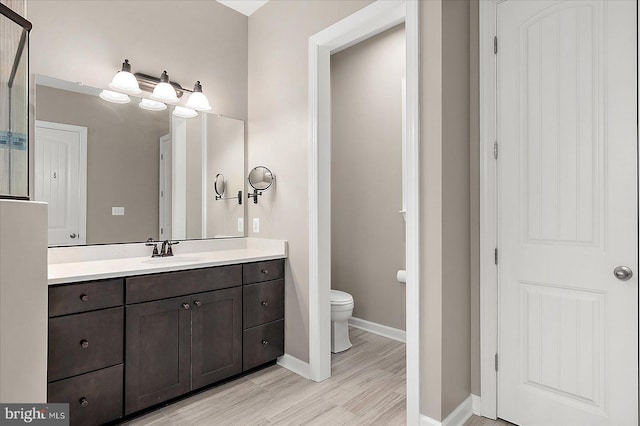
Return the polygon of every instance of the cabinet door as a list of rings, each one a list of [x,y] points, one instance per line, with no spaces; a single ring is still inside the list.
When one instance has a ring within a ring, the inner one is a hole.
[[[193,303],[192,316],[192,376],[193,390],[241,372],[242,368],[242,287],[237,287],[229,289],[197,294],[191,297]]]
[[[191,313],[189,296],[127,306],[126,311],[125,389],[125,414],[129,414],[180,395],[190,390],[190,327]]]

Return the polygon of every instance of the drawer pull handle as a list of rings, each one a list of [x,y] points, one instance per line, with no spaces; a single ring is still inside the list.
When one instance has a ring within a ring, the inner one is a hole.
[[[87,407],[89,405],[88,400],[84,397],[83,397],[79,399],[79,404],[80,402],[81,407]]]
[[[89,296],[86,294],[81,294],[80,296],[80,300],[83,302],[88,302],[89,300]]]
[[[198,307],[202,305],[202,302],[198,300],[196,300],[195,302],[194,300],[194,305]]]
[[[262,306],[266,307],[268,306],[268,302],[266,301],[262,301],[261,304]]]
[[[182,307],[186,310],[190,309],[190,307],[189,303],[184,303],[183,302]]]
[[[270,273],[269,272],[267,269],[263,269],[262,268],[261,273],[266,274]]]
[[[269,344],[270,343],[266,340],[262,340],[261,342],[263,346],[264,345],[265,346]]]
[[[82,339],[80,342],[81,347],[83,348],[87,348],[89,347],[89,343],[86,339]]]

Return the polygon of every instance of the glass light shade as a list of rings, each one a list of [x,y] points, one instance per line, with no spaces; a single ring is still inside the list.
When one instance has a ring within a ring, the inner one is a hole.
[[[201,92],[195,92],[190,94],[186,104],[186,107],[196,110],[201,111],[207,111],[212,110],[208,100],[205,95]]]
[[[121,104],[125,104],[130,102],[130,99],[128,95],[121,93],[111,91],[107,90],[103,90],[99,95],[102,99],[112,103]]]
[[[158,102],[153,100],[142,98],[139,104],[140,108],[151,111],[161,111],[167,109],[167,105],[161,102]]]
[[[169,84],[169,77],[166,71],[164,71],[161,76],[160,81],[153,90],[152,97],[153,98],[159,101],[173,103],[178,102],[178,98],[175,90],[171,84]]]
[[[130,72],[131,66],[126,58],[122,66],[122,70],[117,73],[114,77],[109,85],[110,88],[116,90],[129,94],[134,95],[140,94],[141,90],[139,87],[138,82],[134,75]]]
[[[194,109],[187,108],[180,106],[176,106],[173,112],[173,115],[180,118],[193,118],[197,116],[198,115],[197,111],[193,110]]]

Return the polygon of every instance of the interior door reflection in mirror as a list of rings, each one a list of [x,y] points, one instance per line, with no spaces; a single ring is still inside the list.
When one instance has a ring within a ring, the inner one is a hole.
[[[213,183],[216,174],[224,173],[228,191],[244,191],[244,121],[201,112],[195,119],[173,118],[170,107],[164,111],[149,111],[139,108],[140,99],[132,97],[129,104],[112,104],[99,98],[99,89],[42,76],[36,76],[35,172],[34,199],[49,202],[49,246],[135,242],[144,242],[150,237],[157,239],[191,239],[244,236],[244,230],[238,231],[238,224],[244,217],[244,206],[226,200],[216,201]]]

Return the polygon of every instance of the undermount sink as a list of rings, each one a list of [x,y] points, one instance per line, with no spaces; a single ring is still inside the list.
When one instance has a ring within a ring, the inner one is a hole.
[[[158,264],[177,263],[181,263],[196,262],[204,259],[201,257],[174,256],[168,256],[166,257],[160,257],[150,258],[146,260],[142,261],[142,263],[151,264]]]

